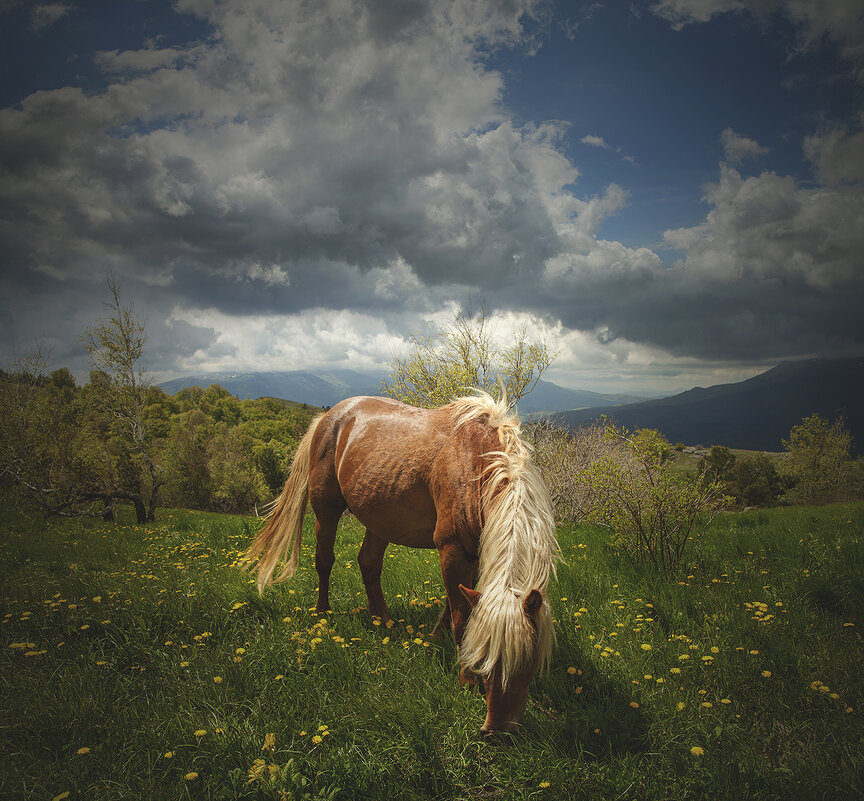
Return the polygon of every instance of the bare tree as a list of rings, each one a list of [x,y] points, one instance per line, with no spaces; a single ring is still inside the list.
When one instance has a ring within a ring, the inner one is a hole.
[[[128,486],[122,490],[118,488],[114,496],[131,500],[135,506],[138,522],[154,520],[159,488],[165,482],[155,458],[155,449],[144,420],[146,391],[152,382],[141,366],[141,360],[146,342],[145,324],[134,314],[134,303],[123,304],[118,283],[112,273],[107,281],[111,299],[106,305],[111,315],[85,331],[83,339],[90,354],[94,368],[103,372],[110,378],[105,395],[106,406],[117,425],[118,440],[122,443],[133,463],[139,466],[142,474],[136,486]]]

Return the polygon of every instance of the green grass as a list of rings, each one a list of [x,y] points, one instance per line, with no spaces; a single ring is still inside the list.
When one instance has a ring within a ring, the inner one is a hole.
[[[454,643],[428,639],[444,598],[436,553],[391,547],[385,560],[384,589],[397,624],[391,630],[368,619],[356,558],[363,531],[350,517],[342,523],[332,584],[333,613],[321,618],[311,611],[317,584],[309,519],[299,575],[259,597],[249,577],[232,566],[259,523],[245,518],[163,509],[156,524],[44,521],[0,509],[0,795],[3,799],[126,798],[542,799],[859,798],[864,790],[861,661],[864,602],[864,504],[818,508],[791,508],[721,516],[679,574],[667,578],[630,563],[608,546],[602,529],[579,527],[560,531],[563,560],[550,593],[558,628],[552,670],[534,681],[523,732],[510,747],[483,744],[477,732],[486,711],[482,698],[458,687]],[[275,734],[275,748],[261,750],[268,733]]]

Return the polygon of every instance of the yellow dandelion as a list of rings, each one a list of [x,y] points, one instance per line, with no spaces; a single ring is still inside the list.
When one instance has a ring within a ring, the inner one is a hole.
[[[726,698],[724,698],[720,700],[721,705],[722,704],[727,705],[732,703],[730,699]]]
[[[771,671],[765,670],[761,671],[761,676],[764,678],[768,678],[772,675]]]
[[[639,704],[637,702],[633,701],[631,701],[629,705],[633,708],[635,709],[639,708]]]
[[[268,750],[272,752],[275,747],[275,733],[266,733],[264,742],[262,746],[262,750]]]
[[[235,649],[235,654],[241,655],[245,653],[246,649],[242,647],[239,647]]]
[[[719,653],[720,650],[718,646],[712,646],[710,650],[711,650],[712,653]]]
[[[567,668],[567,674],[572,675],[576,674],[576,668],[571,666]]]
[[[545,780],[539,783],[539,787],[542,788],[547,788],[549,787],[551,783],[549,781]]]
[[[648,643],[644,643],[640,646],[642,650],[648,651],[652,649],[652,645]]]
[[[684,709],[685,707],[685,702],[681,701],[679,701],[677,705],[677,710],[680,711]]]
[[[91,749],[90,748],[85,746],[80,748],[76,751],[76,754],[80,755],[84,755],[90,753]]]
[[[181,661],[179,664],[181,668],[184,668],[189,666],[189,662],[187,661]]]
[[[312,738],[312,743],[314,744],[318,744],[322,742],[322,737],[318,735],[314,735]]]
[[[280,680],[284,679],[284,675],[282,674],[278,674],[275,676],[275,680]]]
[[[690,749],[690,753],[695,756],[701,756],[705,753],[703,747],[695,746]]]
[[[199,729],[194,732],[194,736],[199,737],[205,736],[207,732],[206,729]]]
[[[65,791],[53,797],[52,801],[62,801],[70,797],[70,791]]]
[[[713,708],[713,703],[709,701],[701,702],[701,706],[705,708]]]
[[[193,771],[188,773],[184,777],[186,781],[193,781],[198,779],[199,773]]]
[[[220,684],[223,680],[221,676],[214,676],[212,681],[216,684]]]
[[[677,667],[674,667],[670,669],[670,673],[675,674],[679,674],[681,673],[681,669]]]
[[[166,751],[163,756],[167,759],[170,759],[174,757],[174,752],[172,751]]]

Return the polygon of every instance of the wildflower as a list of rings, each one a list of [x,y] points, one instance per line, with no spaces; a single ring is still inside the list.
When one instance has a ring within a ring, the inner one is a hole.
[[[772,675],[771,671],[765,670],[764,669],[760,675],[764,678],[768,678]]]
[[[283,674],[279,674],[275,676],[275,680],[280,680],[284,679],[284,675]]]
[[[318,744],[322,742],[322,737],[318,735],[314,735],[312,738],[312,743],[314,744]]]
[[[221,676],[214,676],[212,681],[216,684],[220,684],[223,680]]]
[[[726,705],[731,704],[731,700],[727,698],[724,698],[720,700],[720,703]]]
[[[549,781],[545,780],[539,783],[539,787],[542,788],[547,788],[549,787],[551,783]]]
[[[704,755],[704,749],[698,746],[695,746],[690,749],[690,753],[695,756],[700,756]]]
[[[70,796],[70,791],[65,791],[53,797],[52,801],[63,801]]]
[[[171,751],[167,751],[163,754],[164,758],[169,759],[173,758],[175,752]]]
[[[681,669],[677,667],[674,667],[670,669],[670,673],[675,674],[679,674],[681,673]]]
[[[275,733],[267,733],[265,737],[264,743],[261,750],[267,750],[272,753],[275,747]]]
[[[637,702],[633,701],[629,704],[632,708],[636,709],[639,708],[639,704]]]
[[[198,773],[193,771],[188,773],[184,777],[186,781],[193,781],[197,779],[199,775]]]
[[[642,650],[648,651],[652,649],[652,645],[647,643],[644,643],[640,646]]]
[[[713,704],[709,701],[701,702],[701,706],[704,708],[713,708]]]
[[[188,661],[181,661],[180,663],[180,667],[183,668],[190,666]]]
[[[245,653],[246,649],[242,647],[237,647],[239,648],[235,649],[235,654],[241,655]]]
[[[677,710],[680,711],[684,709],[685,707],[685,702],[681,701],[679,701],[677,705]]]
[[[710,650],[711,650],[712,653],[719,653],[720,650],[718,646],[712,646]]]
[[[571,675],[577,674],[576,673],[576,668],[571,666],[567,668],[567,673]]]
[[[205,736],[207,732],[206,729],[199,729],[194,732],[194,736],[199,737]]]
[[[84,755],[90,753],[91,749],[85,746],[80,748],[76,751],[76,754],[80,755]]]

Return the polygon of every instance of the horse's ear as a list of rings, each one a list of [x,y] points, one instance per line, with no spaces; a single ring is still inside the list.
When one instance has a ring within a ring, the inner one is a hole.
[[[460,584],[459,589],[472,608],[476,607],[480,599],[481,594],[475,590],[471,589]]]
[[[525,613],[529,618],[533,619],[543,604],[543,599],[541,594],[537,589],[533,589],[525,598],[522,605]]]

